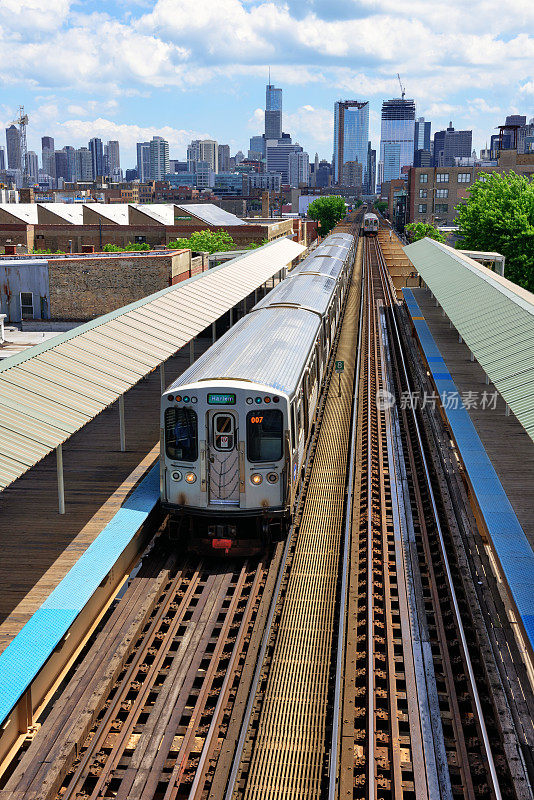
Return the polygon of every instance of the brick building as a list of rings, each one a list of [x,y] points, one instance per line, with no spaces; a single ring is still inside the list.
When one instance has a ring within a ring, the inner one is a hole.
[[[129,242],[146,243],[153,247],[164,246],[180,237],[189,237],[193,232],[205,230],[229,232],[238,247],[284,237],[293,237],[293,221],[284,219],[245,221],[211,204],[98,204],[64,204],[60,203],[24,204],[0,204],[0,253],[6,245],[20,245],[23,251],[31,253],[34,249],[70,252],[81,252],[89,245],[100,251],[107,243],[125,247]]]
[[[497,166],[417,167],[412,167],[409,172],[408,187],[408,221],[432,223],[441,226],[453,226],[456,216],[455,205],[466,199],[470,187],[480,174],[515,172],[521,175],[534,176],[534,154],[519,154],[514,150],[501,151]]]

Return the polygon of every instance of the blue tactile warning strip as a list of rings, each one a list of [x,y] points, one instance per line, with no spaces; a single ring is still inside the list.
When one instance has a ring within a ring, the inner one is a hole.
[[[113,517],[49,596],[0,655],[0,723],[4,721],[84,607],[156,505],[159,498],[159,465],[155,464]]]
[[[448,420],[455,440],[471,482],[480,509],[511,592],[530,642],[534,648],[534,554],[467,411],[461,397],[440,353],[411,289],[403,289],[404,298]]]

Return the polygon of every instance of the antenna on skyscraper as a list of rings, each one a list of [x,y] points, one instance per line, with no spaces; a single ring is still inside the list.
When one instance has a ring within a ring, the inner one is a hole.
[[[400,87],[401,89],[402,97],[403,101],[405,97],[405,89],[402,84],[401,80],[400,75],[398,72],[397,75]]]
[[[268,75],[269,85],[271,85],[271,80],[270,69],[270,65],[268,68]]]
[[[24,112],[24,106],[19,106],[19,117],[11,123],[19,126],[19,131],[20,151],[23,186],[27,186],[28,182],[27,148],[26,132],[26,128],[28,124],[28,117]]]

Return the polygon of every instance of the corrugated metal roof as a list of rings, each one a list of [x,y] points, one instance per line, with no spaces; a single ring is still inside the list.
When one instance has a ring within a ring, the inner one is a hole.
[[[298,309],[274,307],[244,317],[175,381],[169,389],[175,391],[179,387],[201,380],[224,378],[230,380],[245,379],[269,386],[276,390],[292,395],[296,389],[306,356],[314,344],[321,321],[317,315]],[[266,313],[270,317],[266,324]]]
[[[8,485],[83,426],[141,379],[237,303],[303,252],[304,247],[287,239],[279,239],[243,256],[62,334],[1,362],[0,369],[0,490]]]
[[[81,206],[84,212],[84,221],[90,222],[85,211],[89,210],[95,213],[104,219],[117,225],[129,225],[129,217],[128,204],[116,203],[88,203]]]
[[[526,431],[534,440],[534,295],[450,247],[426,238],[405,247],[405,251],[459,333]]]
[[[158,223],[168,226],[174,225],[174,204],[155,204],[128,204],[128,205],[152,219]]]
[[[32,203],[2,203],[0,206],[0,210],[8,214],[24,223],[37,225],[38,221],[38,212],[37,205]]]
[[[42,210],[50,212],[62,220],[75,225],[83,225],[83,209],[82,204],[54,202],[49,203],[36,203],[39,223],[41,223],[41,212]]]
[[[302,274],[296,274],[295,276],[291,273],[290,277],[276,287],[255,306],[253,310],[280,305],[292,305],[311,310],[322,315],[326,312],[336,285],[335,279],[324,275]]]
[[[187,214],[190,214],[211,225],[221,225],[228,226],[247,225],[245,221],[213,204],[207,203],[205,204],[194,204],[176,205],[176,208],[183,211]]]

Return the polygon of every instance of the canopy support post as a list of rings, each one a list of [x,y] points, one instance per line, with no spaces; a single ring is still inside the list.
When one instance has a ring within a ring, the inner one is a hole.
[[[59,515],[65,515],[65,503],[64,480],[62,445],[62,443],[56,447],[57,478],[58,488],[58,497]]]
[[[125,452],[126,448],[125,433],[125,423],[124,400],[124,395],[119,396],[119,422],[120,442],[120,446],[121,452]]]

